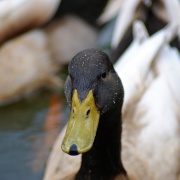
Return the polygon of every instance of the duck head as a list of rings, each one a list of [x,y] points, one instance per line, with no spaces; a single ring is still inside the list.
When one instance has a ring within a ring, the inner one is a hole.
[[[66,81],[65,86],[65,93],[69,107],[71,108],[70,117],[64,139],[62,143],[62,150],[67,153],[71,155],[76,155],[87,152],[93,145],[97,130],[99,122],[101,116],[106,113],[110,110],[116,108],[117,104],[121,106],[123,101],[124,93],[122,84],[119,77],[116,73],[110,60],[107,54],[100,50],[94,49],[87,49],[77,54],[71,61],[68,68],[69,74]]]

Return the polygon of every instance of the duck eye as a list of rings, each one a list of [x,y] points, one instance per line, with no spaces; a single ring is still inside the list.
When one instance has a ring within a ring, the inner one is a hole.
[[[106,78],[107,73],[105,72],[101,74],[102,79],[103,78]]]

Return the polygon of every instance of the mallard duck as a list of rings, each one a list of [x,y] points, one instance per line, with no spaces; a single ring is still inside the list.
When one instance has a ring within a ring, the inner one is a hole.
[[[120,152],[121,148],[120,138],[121,134],[121,110],[123,101],[124,93],[123,87],[121,81],[115,71],[111,62],[110,61],[108,56],[102,51],[95,49],[88,49],[79,53],[74,57],[69,65],[69,75],[66,81],[66,85],[65,92],[68,103],[71,108],[71,112],[70,119],[64,140],[63,139],[62,150],[71,155],[77,155],[83,153],[81,167],[76,176],[77,179],[103,179],[105,176],[108,180],[119,176],[123,179],[127,179],[127,174],[121,162]],[[68,177],[63,177],[66,179],[74,176],[68,175]],[[92,75],[92,70],[94,71],[93,76]]]
[[[71,108],[71,113],[65,137],[62,144],[62,150],[71,155],[75,155],[82,154],[82,161],[80,169],[76,175],[76,179],[113,179],[119,177],[122,179],[128,179],[127,174],[122,164],[120,155],[121,147],[120,139],[121,135],[121,112],[124,96],[124,92],[122,84],[111,63],[108,56],[102,51],[95,49],[88,49],[77,54],[72,60],[69,65],[69,75],[66,82],[65,94],[69,105]]]

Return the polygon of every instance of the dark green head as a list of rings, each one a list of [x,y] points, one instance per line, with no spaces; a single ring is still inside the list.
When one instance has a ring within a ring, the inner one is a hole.
[[[95,103],[98,109],[102,114],[111,109],[112,109],[120,103],[122,105],[124,94],[123,86],[120,79],[115,71],[111,62],[107,54],[100,50],[96,49],[88,49],[80,52],[73,58],[69,65],[69,75],[66,82],[65,94],[70,107],[71,104],[72,95],[75,89],[77,89],[79,98],[81,102],[85,99],[88,94],[91,89],[94,95]]]

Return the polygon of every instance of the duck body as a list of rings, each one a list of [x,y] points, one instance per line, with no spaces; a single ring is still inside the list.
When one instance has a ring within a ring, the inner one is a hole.
[[[133,46],[126,51],[128,57],[124,55],[120,59],[119,64],[115,64],[115,68],[121,78],[126,93],[126,97],[124,101],[122,113],[123,113],[122,157],[124,165],[128,172],[129,173],[138,179],[144,179],[145,175],[147,180],[152,180],[166,179],[177,180],[180,167],[179,155],[180,149],[179,122],[179,115],[176,109],[179,107],[179,94],[175,92],[175,89],[179,89],[178,85],[180,69],[179,62],[179,52],[174,48],[167,45],[167,36],[170,34],[175,35],[173,28],[167,27],[158,32],[146,40],[139,44],[140,46],[133,50]],[[127,51],[134,50],[131,53]],[[132,166],[135,161],[136,163]]]
[[[75,106],[73,106],[73,96],[75,90],[77,90],[79,98],[82,104],[89,95],[89,91],[92,90],[95,103],[95,105],[100,113],[99,123],[95,137],[92,143],[92,147],[87,151],[82,154],[82,159],[81,166],[77,174],[75,179],[113,179],[119,176],[126,178],[126,172],[121,162],[121,155],[120,157],[121,145],[120,141],[121,135],[121,110],[123,101],[124,93],[122,84],[111,63],[107,55],[99,50],[93,49],[89,49],[81,52],[76,55],[73,59],[69,65],[69,76],[66,82],[66,88],[65,93],[69,104],[71,108],[71,114]],[[75,145],[79,143],[75,140],[71,140],[71,134],[73,134],[73,130],[68,134],[69,129],[70,125],[69,125],[66,133],[65,138],[62,144],[62,149],[65,149],[64,146],[69,146],[69,151],[65,150],[68,153],[72,155],[77,155],[81,145]],[[82,131],[81,127],[80,129],[76,129],[75,136],[78,134],[78,131]],[[93,115],[93,109],[90,108],[89,114],[92,113]],[[76,118],[76,114],[74,114],[74,121],[78,121]],[[77,126],[76,122],[72,122],[74,123],[73,128]],[[92,69],[94,73],[92,75]],[[94,118],[93,121],[97,121]],[[77,137],[78,140],[81,137]],[[71,144],[68,144],[70,140]],[[79,140],[80,142],[83,140]],[[74,149],[71,147],[75,147]]]
[[[59,83],[59,79],[54,75],[57,70],[56,63],[52,62],[50,54],[48,51],[48,39],[45,33],[40,30],[34,30],[15,38],[14,39],[3,44],[3,45],[0,49],[0,80],[1,84],[0,91],[0,105],[4,105],[4,104],[12,102],[17,99],[28,94],[36,89],[37,89],[48,84],[53,86]]]

